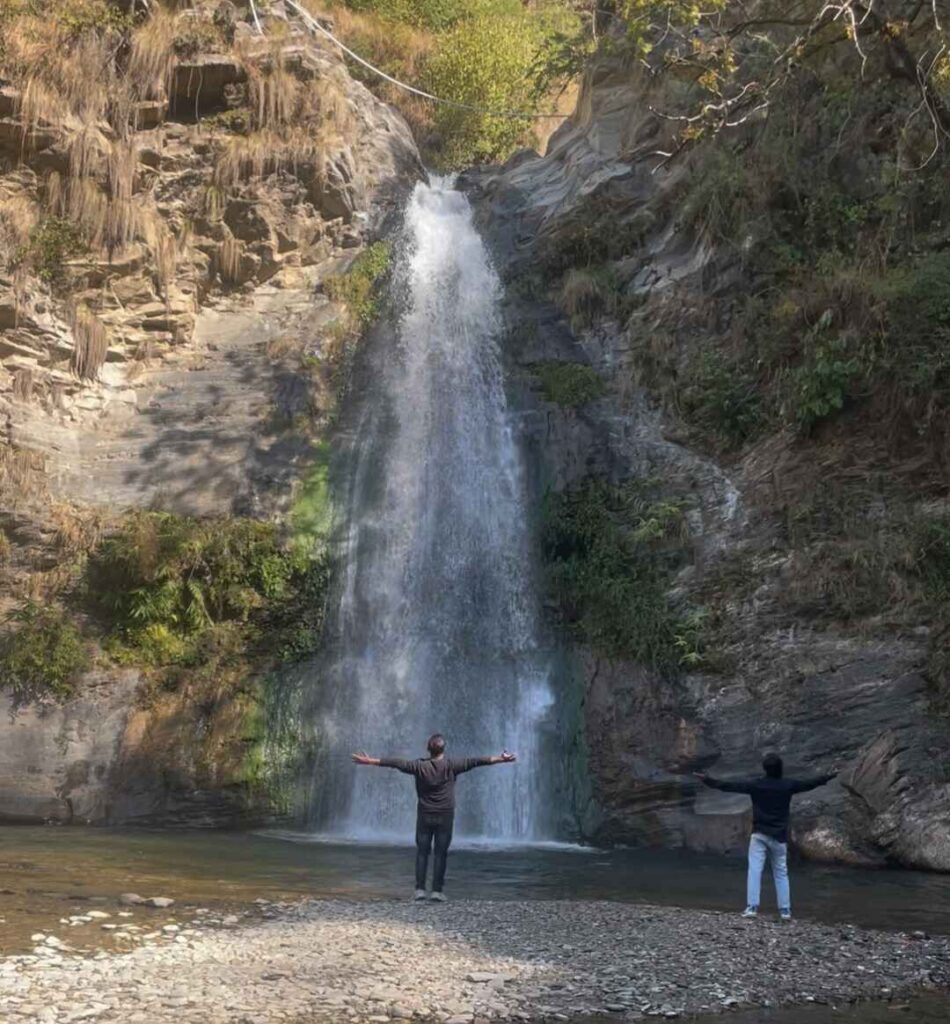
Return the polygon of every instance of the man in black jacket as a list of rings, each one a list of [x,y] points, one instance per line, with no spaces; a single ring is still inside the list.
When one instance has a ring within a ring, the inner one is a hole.
[[[783,778],[783,761],[777,754],[767,754],[763,760],[764,777],[749,780],[723,781],[715,779],[702,772],[694,774],[706,785],[722,791],[747,794],[751,797],[753,806],[753,827],[748,854],[747,905],[742,917],[754,918],[758,912],[761,889],[761,876],[767,857],[771,866],[780,916],[783,921],[791,921],[790,889],[787,866],[787,842],[791,800],[793,795],[820,787],[833,779],[837,773],[826,774],[811,780],[798,780]]]
[[[504,750],[501,755],[458,759],[445,757],[445,738],[440,734],[433,734],[427,742],[428,758],[413,760],[394,758],[373,758],[362,752],[351,755],[355,764],[392,768],[414,776],[418,800],[416,834],[416,883],[415,900],[420,901],[426,898],[425,888],[430,850],[434,847],[433,884],[429,899],[436,902],[445,902],[443,888],[447,862],[447,855],[453,834],[455,801],[455,780],[457,776],[476,767],[514,762],[517,756]]]

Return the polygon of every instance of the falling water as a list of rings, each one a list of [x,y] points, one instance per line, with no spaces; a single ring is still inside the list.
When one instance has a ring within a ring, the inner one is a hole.
[[[493,754],[507,747],[519,754],[519,764],[477,770],[459,779],[456,830],[463,836],[511,842],[542,839],[548,832],[541,738],[551,700],[545,656],[540,649],[521,463],[506,402],[498,351],[500,286],[464,195],[440,181],[417,186],[407,209],[404,241],[397,259],[395,294],[404,296],[404,310],[391,349],[377,354],[370,399],[361,424],[350,499],[345,576],[337,629],[339,646],[332,672],[335,706],[324,715],[321,741],[327,755],[317,787],[322,794],[319,826],[328,831],[368,838],[406,833],[413,820],[414,794],[411,780],[395,772],[353,768],[345,758],[350,749],[364,749],[375,755],[423,756],[425,738],[435,730],[446,733],[450,755]]]

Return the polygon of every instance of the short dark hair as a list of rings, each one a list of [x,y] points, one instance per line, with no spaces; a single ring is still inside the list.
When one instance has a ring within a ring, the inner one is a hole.
[[[766,775],[772,778],[781,778],[783,771],[783,762],[781,757],[774,753],[767,753],[763,759],[762,765]]]
[[[438,732],[429,737],[427,741],[427,748],[430,755],[434,757],[443,754],[445,750],[446,744],[444,736]]]

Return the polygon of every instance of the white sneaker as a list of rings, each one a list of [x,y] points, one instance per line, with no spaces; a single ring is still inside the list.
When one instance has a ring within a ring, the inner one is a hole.
[[[414,895],[414,900],[418,902],[426,900],[426,894],[425,890],[421,889],[416,889]]]
[[[751,919],[758,917],[758,908],[756,907],[749,906],[741,914],[742,918]]]
[[[429,896],[429,900],[432,902],[447,902],[446,896],[440,891],[433,891]]]
[[[790,909],[780,909],[780,920],[784,922],[792,922],[792,915]]]

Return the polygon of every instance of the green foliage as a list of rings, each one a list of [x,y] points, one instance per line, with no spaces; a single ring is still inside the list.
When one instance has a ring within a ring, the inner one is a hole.
[[[388,271],[391,261],[391,249],[388,243],[381,241],[372,244],[356,258],[348,270],[343,274],[330,276],[324,282],[325,293],[331,298],[346,305],[350,314],[358,325],[363,328],[369,326],[377,316],[378,310],[376,295],[376,285]]]
[[[173,50],[178,57],[191,58],[202,53],[221,52],[225,45],[224,35],[220,27],[211,19],[196,12],[196,14],[179,18],[175,24],[175,36],[173,42]]]
[[[267,652],[294,656],[314,647],[322,620],[323,595],[328,582],[328,564],[322,553],[281,546],[274,525],[246,519],[201,520],[153,512],[136,512],[91,556],[86,574],[86,589],[91,605],[112,627],[108,650],[121,662],[160,665],[201,665],[208,642],[224,624],[238,629],[246,653],[264,645]]]
[[[861,368],[859,361],[850,353],[845,339],[838,337],[827,338],[817,337],[806,347],[805,360],[790,371],[791,400],[794,419],[801,431],[807,435],[818,423],[842,409]]]
[[[600,397],[604,391],[604,380],[593,367],[577,363],[552,361],[538,364],[536,370],[546,400],[564,406],[573,408],[583,405]]]
[[[57,217],[47,217],[33,230],[28,243],[15,255],[15,264],[28,263],[41,280],[53,286],[63,286],[65,278],[65,261],[84,253],[87,247],[79,229],[70,221]]]
[[[445,34],[424,64],[422,85],[426,90],[457,103],[490,111],[515,112],[533,109],[529,72],[542,45],[543,35],[540,20],[525,11],[512,14],[483,17],[460,24]],[[522,118],[501,116],[442,105],[435,112],[435,128],[442,138],[441,161],[446,168],[457,168],[502,158],[529,139],[531,122]]]
[[[532,99],[539,103],[555,88],[562,88],[571,81],[579,78],[596,50],[596,43],[587,25],[576,25],[572,31],[554,31],[536,57],[530,71]]]
[[[69,37],[78,38],[87,32],[108,30],[120,32],[126,31],[132,27],[133,21],[132,15],[115,4],[104,0],[58,0],[57,4],[50,5],[54,16]]]
[[[441,31],[452,28],[459,23],[473,18],[506,15],[519,12],[520,6],[518,0],[346,0],[346,5],[355,11],[375,14],[388,19],[409,24],[415,27]]]
[[[64,698],[72,695],[79,674],[89,669],[92,661],[78,629],[57,606],[28,603],[12,612],[6,619],[10,630],[0,641],[0,688],[11,690],[16,703],[46,697]]]
[[[689,422],[714,437],[727,449],[740,447],[759,430],[763,422],[758,383],[753,375],[742,366],[730,363],[717,351],[705,349],[689,368],[680,398],[682,412]]]
[[[673,571],[683,562],[688,538],[682,501],[650,498],[643,487],[632,483],[617,488],[596,480],[576,490],[548,497],[544,513],[543,550],[550,583],[566,621],[589,643],[607,656],[627,657],[664,671],[699,662],[699,620],[694,616],[682,616],[669,600],[668,591]]]

